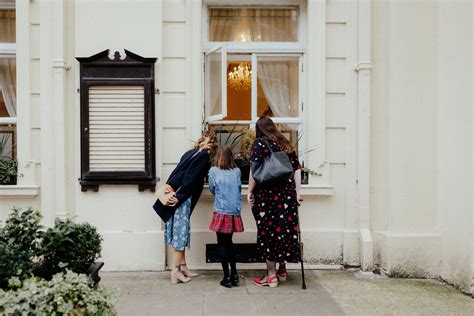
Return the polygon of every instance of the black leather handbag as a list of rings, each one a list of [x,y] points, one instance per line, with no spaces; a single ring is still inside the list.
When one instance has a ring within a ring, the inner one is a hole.
[[[255,180],[258,184],[265,184],[277,182],[288,179],[291,174],[292,174],[293,170],[288,154],[284,151],[278,151],[274,152],[269,144],[266,140],[263,140],[269,149],[271,154],[261,162],[252,162],[252,175]]]

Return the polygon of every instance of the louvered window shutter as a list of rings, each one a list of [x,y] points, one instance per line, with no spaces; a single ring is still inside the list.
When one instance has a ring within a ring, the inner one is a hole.
[[[125,50],[127,57],[122,59],[117,52],[112,60],[108,56],[109,52],[105,51],[87,58],[78,58],[81,68],[81,86],[80,90],[81,100],[81,176],[80,181],[83,192],[92,189],[97,192],[101,184],[138,184],[140,192],[146,189],[154,190],[156,185],[155,168],[154,111],[154,64],[157,58],[144,58]]]
[[[90,144],[89,148],[89,163],[91,171],[145,171],[145,144],[144,87],[136,86],[90,86],[89,91],[89,140]]]

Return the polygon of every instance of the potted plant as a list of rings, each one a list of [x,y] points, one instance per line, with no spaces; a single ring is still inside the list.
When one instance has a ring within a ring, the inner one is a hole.
[[[41,213],[30,208],[24,211],[14,208],[7,218],[5,222],[0,229],[0,288],[6,287],[9,278],[14,277],[25,278],[31,276],[33,268],[32,258],[37,255],[38,247],[38,235],[39,223],[41,219]]]
[[[250,163],[251,147],[255,138],[255,130],[250,129],[242,134],[240,144],[240,148],[233,151],[234,155],[234,159],[237,165],[241,171],[241,180],[243,184],[248,184],[250,171]]]
[[[0,185],[16,185],[17,181],[17,176],[18,165],[16,160],[14,159],[12,154],[15,146],[15,144],[9,145],[10,134],[3,134],[0,138]]]
[[[87,223],[77,224],[70,220],[62,221],[57,219],[54,227],[44,230],[39,224],[42,217],[39,211],[30,208],[26,210],[13,209],[4,223],[0,228],[0,288],[5,287],[11,277],[27,278],[33,274],[43,278],[49,279],[56,273],[64,271],[66,268],[77,273],[88,274],[96,284],[100,279],[98,272],[103,265],[103,262],[94,262],[100,255],[102,238],[98,233],[96,228]]]
[[[45,231],[40,233],[41,243],[40,249],[38,253],[41,257],[38,273],[44,277],[49,279],[53,275],[66,269],[71,270],[77,273],[88,274],[96,284],[101,280],[98,273],[104,264],[101,262],[94,262],[100,255],[102,238],[98,233],[96,228],[87,223],[74,223],[69,219],[64,221],[57,219],[54,227],[49,228]]]

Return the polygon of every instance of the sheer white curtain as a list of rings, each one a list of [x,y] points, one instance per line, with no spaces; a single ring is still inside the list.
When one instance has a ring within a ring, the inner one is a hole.
[[[223,9],[211,8],[209,11],[209,17],[210,29],[209,40],[219,42],[234,42],[238,41],[249,42],[297,42],[297,9],[256,9],[252,8],[232,9]]]
[[[16,117],[16,58],[0,58],[0,90],[9,115],[11,117]],[[15,11],[0,11],[0,43],[14,43],[16,35],[15,30]]]
[[[235,14],[232,9],[211,9],[209,13],[210,14],[209,25],[209,40],[212,41],[219,42],[234,41],[235,36],[237,29],[233,22],[233,15]]]
[[[14,58],[0,59],[0,90],[2,94],[4,102],[10,117],[16,117],[16,75],[15,77],[16,69],[16,64]]]
[[[298,115],[298,61],[258,61],[257,76],[266,99],[269,105],[274,117],[294,117]]]

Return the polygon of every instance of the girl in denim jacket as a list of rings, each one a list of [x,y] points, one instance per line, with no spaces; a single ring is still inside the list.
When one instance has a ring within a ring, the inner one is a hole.
[[[209,186],[210,190],[215,197],[213,217],[209,229],[216,232],[219,253],[224,275],[223,280],[219,283],[225,287],[237,286],[239,281],[236,268],[236,264],[232,239],[233,233],[239,233],[244,231],[243,224],[240,213],[242,208],[241,189],[241,174],[234,161],[232,152],[228,146],[218,148],[216,157],[215,166],[210,169],[209,174]]]

